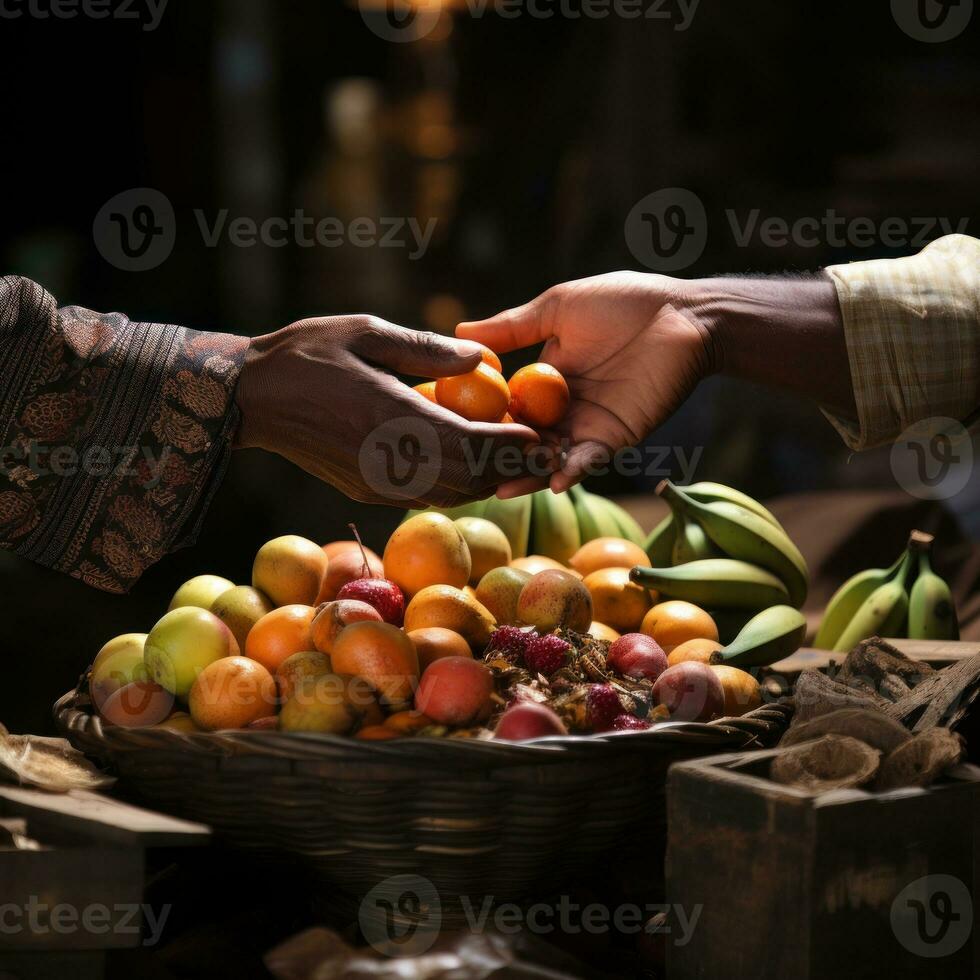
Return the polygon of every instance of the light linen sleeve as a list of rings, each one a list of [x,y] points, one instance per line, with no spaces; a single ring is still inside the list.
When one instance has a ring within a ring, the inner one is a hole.
[[[841,308],[857,413],[856,420],[824,408],[824,412],[852,450],[863,450],[892,441],[912,424],[933,417],[953,418],[970,427],[980,406],[980,240],[964,235],[950,235],[934,242],[912,257],[868,261],[830,267],[826,270],[835,283]]]

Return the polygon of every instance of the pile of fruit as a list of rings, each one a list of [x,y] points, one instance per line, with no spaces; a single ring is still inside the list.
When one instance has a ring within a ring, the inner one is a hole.
[[[888,569],[872,568],[855,574],[842,585],[830,600],[816,637],[814,646],[837,651],[851,651],[859,641],[872,636],[903,637],[932,640],[955,640],[959,638],[957,614],[949,585],[932,570],[930,559],[934,536],[914,529],[910,535],[907,547]]]
[[[717,622],[702,606],[648,586],[647,553],[623,534],[593,536],[567,556],[567,564],[543,555],[514,556],[510,535],[488,518],[425,512],[409,516],[389,538],[382,558],[353,539],[321,545],[291,534],[265,543],[255,557],[249,586],[201,574],[178,588],[168,611],[147,634],[129,633],[109,641],[97,655],[88,679],[91,701],[105,723],[135,727],[158,726],[190,732],[251,728],[350,735],[362,739],[394,739],[416,734],[515,739],[545,735],[643,729],[660,720],[702,721],[747,712],[761,703],[759,684],[742,666],[787,645],[780,609],[764,609],[750,619],[733,645],[721,647]],[[579,494],[574,527],[581,536],[581,514],[616,515],[614,505],[590,494]],[[552,517],[540,504],[540,522]]]

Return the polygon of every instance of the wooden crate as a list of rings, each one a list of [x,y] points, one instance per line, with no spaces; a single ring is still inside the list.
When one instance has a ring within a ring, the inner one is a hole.
[[[210,828],[124,804],[99,794],[77,791],[56,795],[22,787],[0,786],[0,819],[42,845],[40,850],[0,850],[0,978],[14,977],[23,980],[71,977],[76,980],[101,977],[107,950],[139,946],[142,941],[145,848],[195,846],[209,843]]]
[[[674,907],[666,949],[669,979],[804,980],[884,978],[888,980],[980,978],[980,889],[980,768],[963,763],[941,783],[927,789],[907,789],[878,794],[852,789],[814,796],[771,782],[766,773],[776,750],[713,757],[674,765],[668,777],[667,901]],[[683,945],[682,928],[686,922],[690,941]]]

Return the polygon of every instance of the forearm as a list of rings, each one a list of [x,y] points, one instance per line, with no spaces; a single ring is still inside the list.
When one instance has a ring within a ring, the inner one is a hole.
[[[821,274],[798,278],[772,277],[750,278],[726,277],[693,281],[685,285],[689,314],[697,317],[710,338],[714,372],[786,389],[853,417],[855,404],[843,319],[835,286],[828,276]]]

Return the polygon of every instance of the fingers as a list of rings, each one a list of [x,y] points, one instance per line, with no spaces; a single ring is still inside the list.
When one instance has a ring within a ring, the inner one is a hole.
[[[595,441],[587,441],[577,444],[569,449],[560,468],[550,478],[550,487],[553,492],[560,493],[565,491],[608,464],[612,456],[611,450],[602,443]]]
[[[540,343],[552,336],[552,319],[548,314],[549,304],[540,297],[524,305],[506,311],[485,320],[460,323],[455,330],[458,338],[479,342],[500,354]]]
[[[394,371],[415,376],[432,378],[445,377],[466,373],[476,368],[481,359],[480,346],[469,341],[445,337],[434,333],[409,329],[375,319],[370,329],[363,332],[353,345],[354,352],[375,364]]]

